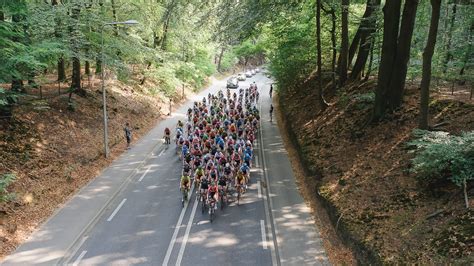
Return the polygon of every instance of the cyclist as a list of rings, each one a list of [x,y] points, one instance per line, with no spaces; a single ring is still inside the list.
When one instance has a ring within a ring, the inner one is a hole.
[[[209,206],[211,206],[211,202],[218,202],[218,188],[215,182],[213,181],[211,181],[211,183],[208,189],[208,195],[207,200],[209,204]],[[217,204],[214,204],[214,208],[217,209]]]
[[[170,135],[171,133],[169,128],[167,126],[164,131],[165,141],[166,144],[170,144]]]

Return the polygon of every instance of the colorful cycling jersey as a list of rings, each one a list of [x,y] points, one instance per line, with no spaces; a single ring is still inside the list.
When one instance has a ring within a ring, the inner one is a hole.
[[[240,168],[241,172],[242,171],[245,175],[249,169],[248,165],[247,164],[243,164]]]
[[[190,177],[186,175],[183,175],[181,178],[181,185],[184,186],[188,184],[189,184],[190,180]]]

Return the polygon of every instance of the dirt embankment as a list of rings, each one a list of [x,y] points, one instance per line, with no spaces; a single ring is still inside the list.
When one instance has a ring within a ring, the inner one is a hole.
[[[132,128],[133,142],[150,130],[162,116],[169,113],[169,100],[155,90],[148,88],[156,88],[159,84],[152,84],[149,80],[144,86],[128,85],[115,81],[107,84],[107,95],[109,142],[111,157],[104,159],[103,145],[102,93],[99,80],[92,80],[92,87],[87,89],[87,97],[73,95],[74,111],[68,110],[68,94],[58,95],[57,85],[43,86],[43,100],[37,99],[32,100],[31,95],[39,96],[39,91],[29,91],[30,96],[21,100],[25,103],[14,108],[14,116],[9,120],[0,120],[0,174],[11,173],[15,174],[17,180],[7,188],[13,194],[13,200],[6,203],[0,203],[0,259],[10,253],[39,225],[81,188],[96,176],[119,155],[126,149],[124,130],[125,123],[129,122]],[[181,89],[178,95],[174,102],[180,102]],[[192,91],[186,89],[185,93],[189,95]]]
[[[474,212],[465,208],[461,189],[448,182],[429,188],[419,182],[410,171],[410,161],[414,156],[408,152],[405,143],[412,138],[412,131],[417,127],[419,91],[415,86],[408,86],[403,108],[377,124],[369,123],[374,96],[375,81],[348,85],[330,99],[331,104],[322,114],[317,106],[317,94],[315,80],[310,78],[301,88],[280,91],[280,104],[290,140],[297,151],[305,172],[299,181],[306,185],[306,196],[317,205],[323,206],[340,238],[351,247],[357,260],[363,264],[402,264],[415,262],[424,264],[467,263],[474,261]],[[437,129],[457,134],[461,132],[474,130],[474,101],[450,99],[440,92],[434,94],[430,107],[431,123],[441,125]],[[471,183],[470,198],[474,197]]]

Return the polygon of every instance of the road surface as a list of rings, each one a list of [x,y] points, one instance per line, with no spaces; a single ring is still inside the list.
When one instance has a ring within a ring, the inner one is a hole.
[[[181,169],[173,143],[168,147],[162,143],[161,138],[165,127],[174,128],[178,119],[184,120],[186,111],[193,101],[200,100],[210,92],[214,93],[225,87],[225,81],[214,81],[212,85],[173,113],[171,117],[158,123],[156,127],[141,139],[61,208],[47,221],[20,247],[3,261],[2,265],[212,265],[329,265],[318,231],[311,218],[310,210],[305,204],[297,189],[289,161],[276,122],[270,122],[269,115],[270,102],[269,89],[271,81],[262,74],[257,75],[240,83],[240,87],[248,87],[251,82],[256,82],[260,90],[261,128],[251,174],[252,182],[239,207],[234,202],[222,210],[217,210],[215,220],[211,223],[206,212],[202,214],[199,202],[192,196],[190,202],[183,208],[181,204],[181,195],[178,189]]]

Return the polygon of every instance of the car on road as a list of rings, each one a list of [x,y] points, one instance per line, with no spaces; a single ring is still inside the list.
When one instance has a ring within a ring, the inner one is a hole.
[[[252,76],[252,75],[251,71],[247,71],[245,74],[247,78],[253,77]]]
[[[238,86],[238,81],[237,77],[233,76],[234,77],[230,77],[227,81],[227,88],[234,89],[238,88],[239,84]]]
[[[259,73],[261,71],[259,70],[261,69],[257,68],[255,70],[256,73]]]
[[[245,81],[246,79],[246,75],[242,73],[238,75],[237,78],[239,81]]]
[[[256,72],[253,68],[251,71],[252,76],[256,74]]]

